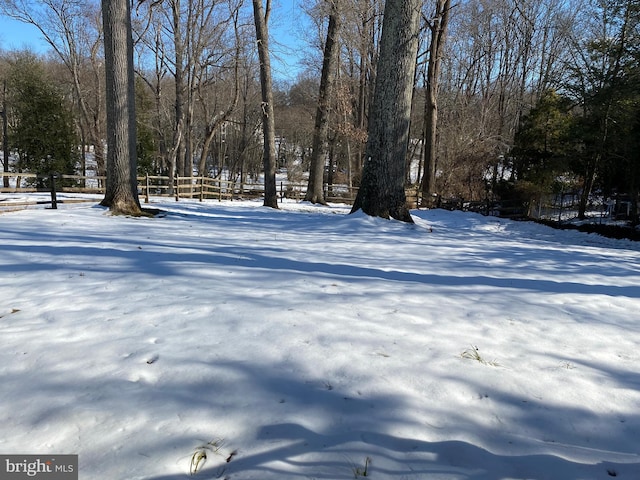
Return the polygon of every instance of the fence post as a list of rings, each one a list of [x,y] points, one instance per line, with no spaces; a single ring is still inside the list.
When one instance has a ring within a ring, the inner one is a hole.
[[[54,173],[50,173],[49,177],[50,181],[51,197],[51,208],[53,209],[57,209],[57,200],[56,187],[55,182],[56,176]]]
[[[564,199],[564,192],[562,189],[560,196],[560,203],[558,217],[558,223],[561,224],[562,222],[562,214]]]
[[[147,172],[145,179],[145,203],[149,204],[149,176]]]
[[[179,182],[179,178],[177,173],[176,171],[175,180],[174,178],[175,186],[175,199],[177,203],[179,200],[179,189],[180,185]]]

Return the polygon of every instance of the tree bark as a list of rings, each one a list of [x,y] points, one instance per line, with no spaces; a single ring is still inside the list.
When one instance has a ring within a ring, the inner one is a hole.
[[[330,103],[332,95],[336,69],[338,63],[340,43],[339,44],[340,16],[338,0],[329,0],[331,6],[323,62],[313,137],[311,163],[307,190],[305,200],[313,203],[326,204],[324,193],[324,174],[327,152],[327,141],[329,126],[329,119]]]
[[[185,56],[185,40],[183,39],[181,19],[181,0],[171,1],[172,17],[172,22],[174,45],[174,78],[175,86],[174,117],[175,119],[172,143],[169,156],[171,176],[185,176],[184,158],[183,154],[184,150],[186,115],[185,111],[186,97],[186,90],[185,79],[186,75]]]
[[[417,55],[421,0],[388,0],[385,6],[382,34],[374,97],[369,119],[368,136],[362,182],[351,213],[361,210],[368,215],[394,219],[414,223],[406,204],[405,184],[406,172],[406,156],[408,148],[411,106]]]
[[[424,131],[424,173],[421,186],[423,202],[425,198],[431,200],[436,193],[437,134],[438,112],[438,100],[439,78],[449,16],[451,5],[451,0],[436,0],[436,10],[431,28],[431,40],[427,72],[425,107],[424,118],[425,122]]]
[[[10,149],[8,135],[8,133],[7,100],[6,102],[7,90],[7,81],[4,79],[3,86],[3,96],[1,118],[2,116],[2,128],[3,138],[2,142],[3,160],[3,173],[10,173],[9,161],[10,157]],[[3,176],[3,188],[9,188],[9,176]],[[15,186],[19,187],[19,184]]]
[[[137,169],[136,145],[135,100],[133,58],[133,48],[129,0],[102,0],[105,45],[107,124],[107,177],[105,197],[100,204],[109,207],[114,214],[141,215],[141,210],[137,190],[136,167]]]
[[[270,14],[270,0],[266,1],[266,8],[263,8],[262,0],[253,0],[254,17],[260,65],[260,76],[262,103],[263,145],[264,187],[264,206],[278,208],[277,201],[277,192],[275,175],[276,171],[275,126],[274,110],[273,105],[274,101],[273,94],[269,47],[268,19]]]

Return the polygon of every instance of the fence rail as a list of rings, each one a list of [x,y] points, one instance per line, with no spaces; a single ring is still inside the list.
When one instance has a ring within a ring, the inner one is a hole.
[[[203,200],[225,200],[259,198],[264,195],[264,186],[259,183],[248,183],[201,176],[187,177],[175,177],[152,175],[138,177],[139,196],[148,204],[151,196],[175,198],[177,201],[184,198]],[[100,194],[104,193],[105,177],[94,176],[66,175],[45,176],[29,173],[10,173],[0,172],[0,193],[24,193],[43,192]],[[342,185],[326,185],[325,190],[325,198],[328,202],[352,204],[357,194],[358,188]],[[307,184],[281,181],[278,193],[281,199],[287,198],[299,201],[304,200]],[[421,200],[419,188],[413,187],[406,190],[408,205],[412,208],[419,207]],[[33,204],[33,202],[24,202],[24,204]]]
[[[145,203],[149,203],[151,197],[162,197],[179,199],[214,200],[238,200],[264,197],[264,186],[260,183],[249,183],[202,176],[186,177],[174,177],[155,175],[138,176],[138,190],[140,197]],[[95,201],[95,199],[71,199],[57,200],[56,193],[93,194],[104,194],[104,186],[107,179],[103,176],[57,175],[42,176],[30,173],[10,173],[0,172],[0,193],[18,193],[51,192],[51,201],[15,201],[7,202],[0,200],[0,205],[4,210],[8,207],[51,204],[51,208],[56,208],[57,203],[69,203],[83,201]],[[406,189],[407,206],[411,208],[430,207],[478,212],[482,214],[512,218],[537,218],[544,209],[540,207],[534,209],[518,203],[481,201],[471,202],[456,197],[448,198],[443,197],[423,198],[419,186],[411,186]],[[328,202],[337,203],[353,204],[358,191],[356,187],[345,185],[326,185],[325,190],[325,198]],[[300,201],[304,199],[307,187],[306,183],[281,181],[278,193],[281,200],[285,198]]]
[[[175,198],[176,202],[181,199],[214,200],[226,200],[259,198],[264,195],[264,186],[259,183],[244,183],[216,178],[198,176],[190,177],[174,177],[154,175],[138,177],[138,190],[141,200],[149,203],[151,197],[160,197]],[[106,177],[73,175],[53,175],[46,176],[29,173],[0,172],[0,194],[44,193],[51,192],[52,201],[10,201],[11,206],[24,206],[49,203],[55,208],[57,203],[73,201],[68,199],[56,201],[55,194],[62,193],[87,194],[104,194]],[[325,198],[330,202],[352,203],[357,193],[357,188],[341,185],[329,185],[325,193]],[[306,192],[306,184],[281,181],[278,193],[281,199],[287,198],[299,201],[304,199]],[[1,204],[7,199],[0,199]]]

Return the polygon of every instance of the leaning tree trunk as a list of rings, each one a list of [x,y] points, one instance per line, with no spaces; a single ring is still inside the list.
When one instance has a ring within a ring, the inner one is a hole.
[[[137,190],[137,175],[135,105],[133,57],[133,48],[129,0],[102,0],[102,10],[104,29],[106,84],[107,142],[107,170],[106,193],[101,205],[106,206],[115,214],[140,215],[141,211]]]
[[[365,214],[386,218],[393,218],[403,221],[413,223],[410,213],[406,205],[405,182],[406,176],[406,157],[409,139],[411,104],[414,82],[418,44],[419,24],[422,0],[388,0],[385,7],[379,60],[373,102],[370,114],[367,143],[362,181],[352,211],[362,210]]]
[[[340,44],[338,38],[340,27],[340,13],[337,0],[329,0],[331,7],[324,53],[323,64],[315,122],[313,138],[313,146],[307,191],[304,200],[314,203],[325,204],[324,189],[324,174],[327,152],[327,143],[329,119],[329,105],[333,92],[334,79],[338,60]]]
[[[260,64],[260,77],[262,100],[262,117],[264,142],[263,151],[264,179],[264,206],[278,208],[277,201],[277,192],[275,175],[276,171],[275,124],[273,102],[274,104],[268,38],[268,29],[267,25],[270,12],[270,0],[267,0],[266,6],[263,10],[262,0],[253,0],[254,16]]]

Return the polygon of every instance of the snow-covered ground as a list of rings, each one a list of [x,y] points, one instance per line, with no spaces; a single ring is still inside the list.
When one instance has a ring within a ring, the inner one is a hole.
[[[414,211],[415,226],[348,213],[348,207],[285,203],[277,212],[254,202],[209,203],[157,201],[167,214],[161,218],[114,218],[94,204],[62,204],[58,210],[34,209],[0,214],[0,454],[79,454],[81,480],[274,479],[436,479],[459,480],[640,478],[640,244],[460,212]],[[192,459],[197,461],[196,476],[190,477]]]

